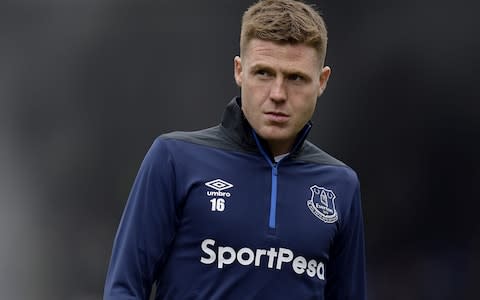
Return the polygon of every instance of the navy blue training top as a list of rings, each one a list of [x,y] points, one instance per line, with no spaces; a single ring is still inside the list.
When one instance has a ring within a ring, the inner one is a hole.
[[[220,125],[196,132],[175,132],[163,135],[156,139],[146,155],[131,190],[115,239],[104,291],[104,300],[149,299],[153,283],[157,284],[156,299],[350,299],[361,300],[366,299],[363,219],[358,178],[353,170],[307,141],[306,137],[311,127],[311,122],[299,133],[296,143],[289,155],[276,162],[242,115],[240,98],[234,98],[227,106]]]

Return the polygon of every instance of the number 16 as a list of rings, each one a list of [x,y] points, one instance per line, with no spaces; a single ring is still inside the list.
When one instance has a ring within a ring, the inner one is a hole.
[[[211,210],[214,211],[224,211],[225,207],[225,200],[222,198],[213,198],[210,200],[211,204]]]

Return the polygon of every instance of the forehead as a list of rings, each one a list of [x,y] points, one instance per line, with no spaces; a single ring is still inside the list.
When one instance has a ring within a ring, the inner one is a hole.
[[[312,68],[319,69],[319,60],[317,51],[313,47],[303,44],[299,44],[279,43],[257,39],[252,39],[248,44],[243,55],[243,59],[247,61],[247,64],[265,63],[274,64],[295,66],[299,68],[308,69]]]

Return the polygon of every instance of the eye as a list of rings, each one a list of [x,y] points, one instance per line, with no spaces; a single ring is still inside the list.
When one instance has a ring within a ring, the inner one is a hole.
[[[305,78],[302,76],[298,74],[292,74],[288,76],[288,79],[292,81],[305,81]]]
[[[272,73],[267,70],[263,69],[259,69],[255,71],[255,75],[256,75],[262,78],[267,78],[272,76]]]

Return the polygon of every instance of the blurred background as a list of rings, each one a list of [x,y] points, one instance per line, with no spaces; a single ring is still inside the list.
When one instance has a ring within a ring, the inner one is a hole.
[[[115,232],[132,183],[145,153],[157,135],[174,130],[194,130],[218,124],[226,102],[240,93],[233,80],[233,57],[240,52],[238,47],[241,13],[253,2],[245,1],[24,0],[1,0],[0,6],[0,289],[3,299],[100,299]],[[327,63],[333,70],[328,89],[319,101],[310,140],[354,168],[360,176],[366,227],[369,299],[478,299],[478,271],[480,267],[480,192],[480,106],[479,101],[480,33],[479,4],[462,0],[342,1],[311,1],[323,12],[329,31]]]

